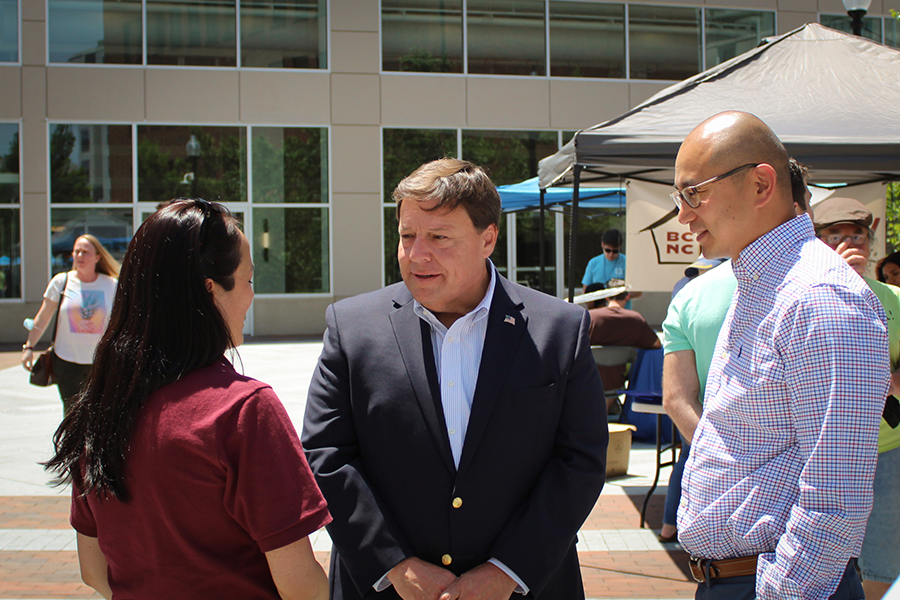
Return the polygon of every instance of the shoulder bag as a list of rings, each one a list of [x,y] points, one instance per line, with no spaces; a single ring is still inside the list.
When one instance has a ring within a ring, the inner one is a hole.
[[[63,301],[68,279],[68,273],[66,273],[66,279],[59,300],[56,312],[52,339],[50,348],[39,356],[33,363],[29,382],[33,385],[43,387],[53,385],[56,383],[53,373],[53,352],[58,325],[60,309]]]

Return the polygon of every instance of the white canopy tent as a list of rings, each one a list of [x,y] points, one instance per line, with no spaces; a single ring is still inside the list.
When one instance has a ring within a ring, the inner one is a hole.
[[[539,163],[540,186],[574,185],[576,193],[583,181],[622,182],[627,179],[673,185],[675,156],[683,139],[700,121],[725,110],[740,110],[756,114],[774,130],[793,157],[810,167],[815,183],[838,182],[852,185],[900,179],[900,51],[816,24],[807,24],[700,74],[665,89],[627,113],[580,132],[558,152]],[[575,274],[571,272],[575,248],[570,248],[570,297],[573,292]],[[573,207],[573,222],[577,219],[577,199]]]

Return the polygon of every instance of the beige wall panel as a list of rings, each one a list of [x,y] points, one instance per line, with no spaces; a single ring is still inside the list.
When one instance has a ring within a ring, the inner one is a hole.
[[[315,335],[319,336],[325,331],[325,308],[334,301],[330,295],[326,297],[273,298],[255,298],[253,308],[254,336],[277,335]]]
[[[352,74],[331,74],[331,89],[332,123],[344,125],[379,125],[381,120],[380,99],[380,81],[378,75]]]
[[[550,126],[549,106],[550,102],[549,81],[545,79],[493,78],[470,77],[467,81],[467,125],[474,127],[509,127],[533,129]]]
[[[236,122],[239,118],[239,84],[237,70],[222,71],[183,69],[160,69],[152,68],[146,70],[146,119],[152,122],[202,122],[225,123]]]
[[[778,5],[779,11],[798,12],[816,12],[818,9],[818,0],[778,0]]]
[[[47,125],[45,119],[35,120],[23,120],[21,128],[21,141],[20,145],[22,161],[22,191],[26,194],[47,194]],[[25,222],[30,230],[31,222],[26,218]]]
[[[272,71],[242,71],[240,75],[240,120],[246,123],[287,124],[320,124],[327,125],[330,121],[330,77],[328,73],[291,72],[286,70],[274,70]]]
[[[23,264],[24,300],[40,302],[49,280],[49,206],[46,195],[42,193],[24,193],[23,198],[23,219],[26,231],[22,236],[22,254]]]
[[[33,318],[37,313],[40,307],[40,302],[5,302],[0,304],[0,310],[4,316],[0,321],[0,343],[22,344],[26,340],[27,332],[23,327],[23,321],[27,318]],[[49,345],[50,333],[45,333],[43,343],[37,346],[39,352]]]
[[[706,2],[716,7],[732,7],[752,10],[755,9],[772,10],[777,8],[777,0],[716,0],[712,2]]]
[[[810,22],[818,22],[818,15],[814,12],[798,12],[782,11],[778,13],[777,26],[778,35],[792,31]]]
[[[0,118],[7,119],[19,119],[22,113],[21,78],[21,72],[19,68],[15,67],[0,67],[0,97]]]
[[[380,42],[378,32],[353,32],[335,31],[331,37],[331,72],[350,73],[370,73],[377,74],[380,69]]]
[[[639,81],[632,81],[630,84],[630,102],[631,106],[628,108],[633,108],[651,97],[661,90],[669,87],[672,83],[643,82]]]
[[[22,61],[23,65],[30,65],[41,66],[46,64],[46,49],[45,26],[44,21],[22,21]]]
[[[377,32],[380,27],[380,18],[379,7],[380,3],[374,0],[331,0],[331,31],[364,31]]]
[[[142,121],[144,117],[144,70],[137,69],[59,67],[49,67],[47,76],[48,98],[48,119],[76,119],[106,121]]]
[[[557,129],[583,129],[617,116],[629,110],[629,88],[627,82],[608,82],[565,80],[550,80],[550,127]]]
[[[21,4],[22,8],[22,20],[34,20],[43,21],[45,18],[45,0],[22,0]]]
[[[335,296],[350,296],[380,288],[382,281],[382,267],[383,255],[381,217],[381,198],[379,194],[334,194],[332,198],[333,217],[332,221],[333,233],[332,257],[334,278],[332,292]]]
[[[332,187],[334,194],[347,193],[368,193],[380,195],[381,183],[381,141],[380,128],[376,126],[348,126],[334,125],[331,130],[332,152]]]
[[[385,74],[381,76],[382,124],[386,126],[395,125],[430,127],[464,127],[466,123],[466,78],[460,77]]]
[[[819,0],[818,5],[818,10],[823,13],[846,14],[846,11],[841,0]],[[874,7],[870,7],[870,12],[874,12]],[[871,4],[876,4],[876,1]]]
[[[46,117],[47,106],[46,97],[46,68],[42,67],[21,67],[22,81],[22,118],[34,121],[39,120],[43,121]]]

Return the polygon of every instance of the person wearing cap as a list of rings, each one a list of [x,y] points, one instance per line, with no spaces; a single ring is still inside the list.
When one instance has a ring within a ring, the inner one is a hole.
[[[589,335],[591,345],[625,346],[644,349],[655,349],[661,347],[661,343],[656,333],[641,314],[625,308],[630,293],[626,291],[615,296],[595,301],[589,305],[590,324]],[[597,365],[605,390],[614,390],[622,388],[626,381],[625,373],[627,364],[611,366]],[[607,289],[603,284],[595,283],[587,286],[586,293]],[[607,397],[607,410],[609,411],[615,402],[615,397]],[[615,284],[624,285],[624,281],[612,279],[609,287],[619,287]]]
[[[601,239],[601,245],[603,253],[592,258],[588,263],[582,281],[584,292],[587,293],[587,287],[592,284],[601,283],[608,287],[612,287],[609,282],[614,279],[625,280],[626,270],[626,256],[621,251],[623,239],[621,231],[613,228],[604,232]],[[641,296],[641,292],[631,292],[630,297],[635,299]],[[632,306],[630,298],[625,307],[631,310]]]
[[[698,585],[696,597],[702,600],[863,598],[863,591],[855,566],[871,504],[871,486],[876,465],[878,424],[890,384],[888,340],[884,311],[873,292],[846,263],[815,239],[811,218],[794,212],[787,151],[768,125],[750,113],[730,111],[715,115],[694,128],[681,145],[676,159],[673,197],[681,224],[689,227],[706,257],[729,257],[738,286],[720,331],[710,365],[703,404],[683,478],[682,497],[678,513],[678,540],[691,555],[690,570]]]
[[[673,288],[672,295],[673,300],[677,294],[686,284],[707,271],[721,264],[726,259],[709,259],[701,257],[685,269],[683,278],[678,281]]]
[[[881,599],[891,584],[900,574],[900,552],[896,544],[900,523],[900,427],[891,427],[888,421],[891,417],[891,411],[896,409],[896,399],[892,397],[887,400],[884,416],[881,420],[878,439],[878,459],[873,487],[873,504],[859,560],[867,600]],[[873,214],[860,202],[853,198],[831,197],[818,204],[814,222],[817,237],[841,255],[862,276],[881,302],[886,314],[889,335],[892,378],[891,395],[900,393],[900,373],[897,369],[900,358],[900,289],[865,277],[871,251]]]
[[[677,540],[677,512],[681,496],[681,482],[684,466],[689,456],[691,441],[701,412],[707,377],[717,337],[730,306],[737,283],[729,260],[701,258],[686,269],[681,289],[677,283],[663,324],[665,357],[664,366],[663,406],[678,427],[684,444],[669,479],[661,531],[658,538],[661,543],[671,543]],[[790,175],[795,214],[813,216],[807,184],[807,168],[794,159],[790,159]],[[702,273],[704,277],[694,281]]]

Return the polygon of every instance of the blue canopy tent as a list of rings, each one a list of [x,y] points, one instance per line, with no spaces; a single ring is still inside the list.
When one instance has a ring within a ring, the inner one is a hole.
[[[535,177],[518,183],[498,187],[503,213],[540,209],[539,232],[539,246],[540,262],[539,283],[540,289],[544,289],[545,261],[545,250],[544,211],[548,205],[564,205],[573,202],[573,189],[566,187],[553,187],[546,189],[539,189],[539,178]],[[595,188],[585,187],[578,191],[578,204],[582,207],[624,209],[626,200],[624,188],[617,187]]]

